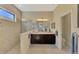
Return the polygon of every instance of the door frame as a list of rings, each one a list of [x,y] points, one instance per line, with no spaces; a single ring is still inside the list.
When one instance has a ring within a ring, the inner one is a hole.
[[[70,10],[65,12],[61,15],[60,19],[61,17],[60,21],[61,19],[61,48],[63,48],[63,45],[62,40],[63,42],[62,33],[62,17],[67,16],[65,15],[71,14],[71,17],[70,22],[72,18],[72,15],[71,10]],[[71,37],[71,32],[70,35]],[[71,40],[71,39],[70,38],[70,40]]]

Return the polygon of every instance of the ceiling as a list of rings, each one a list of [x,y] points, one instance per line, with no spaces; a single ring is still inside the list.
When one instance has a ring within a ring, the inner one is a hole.
[[[23,12],[30,11],[54,11],[57,6],[56,4],[15,4],[15,6]]]

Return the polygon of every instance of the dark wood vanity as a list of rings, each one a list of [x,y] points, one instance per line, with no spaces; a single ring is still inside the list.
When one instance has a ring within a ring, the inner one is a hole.
[[[55,34],[31,34],[31,38],[29,39],[31,39],[30,43],[33,44],[55,44],[56,42],[56,38]]]

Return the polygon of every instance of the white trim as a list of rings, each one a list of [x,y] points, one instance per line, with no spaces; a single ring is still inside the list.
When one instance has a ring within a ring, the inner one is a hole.
[[[71,14],[71,18],[70,21],[72,18],[72,10],[68,10],[70,11],[64,12],[60,17],[61,22],[62,21],[62,17],[63,17],[68,14],[70,13]],[[61,49],[62,47],[62,28],[61,30]],[[61,24],[62,26],[62,23]]]
[[[61,18],[66,15],[72,12],[71,11],[70,9],[69,11],[65,12],[60,16]]]

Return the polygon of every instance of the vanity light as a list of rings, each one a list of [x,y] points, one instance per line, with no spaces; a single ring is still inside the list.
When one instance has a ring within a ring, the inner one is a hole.
[[[48,21],[48,19],[46,19],[42,17],[42,18],[36,20],[39,21]]]

